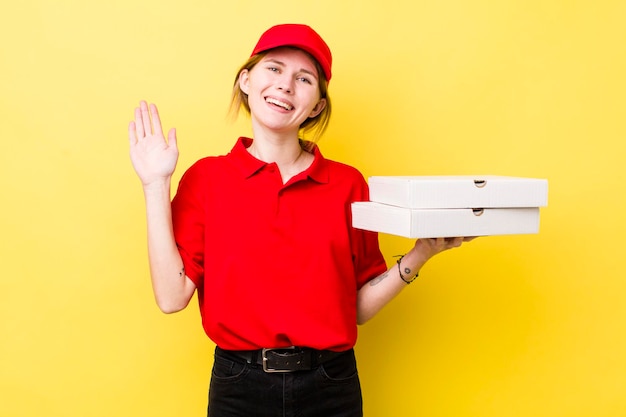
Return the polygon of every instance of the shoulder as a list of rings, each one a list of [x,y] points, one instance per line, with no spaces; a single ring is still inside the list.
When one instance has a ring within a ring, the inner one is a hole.
[[[177,189],[177,193],[183,193],[187,191],[194,193],[199,191],[201,189],[206,189],[207,184],[212,183],[206,179],[215,178],[226,171],[223,156],[209,156],[198,160],[185,170],[179,180]]]
[[[184,175],[189,176],[205,175],[230,177],[231,176],[246,176],[259,169],[259,161],[251,157],[246,148],[249,144],[251,140],[243,137],[240,137],[232,148],[229,153],[212,156],[207,156],[198,160],[188,168]]]
[[[331,178],[336,179],[341,179],[349,181],[353,181],[358,183],[365,182],[364,176],[362,174],[358,169],[350,165],[340,162],[326,159],[326,161],[329,171],[331,174]]]
[[[356,168],[350,165],[344,163],[331,160],[326,160],[329,176],[328,174],[329,183],[333,188],[342,190],[350,201],[367,201],[369,197],[369,190],[367,182],[362,173]]]

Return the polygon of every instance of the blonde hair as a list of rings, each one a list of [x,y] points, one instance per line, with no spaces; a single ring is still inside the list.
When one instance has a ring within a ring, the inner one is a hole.
[[[317,143],[328,126],[331,114],[331,102],[328,93],[328,84],[321,66],[311,55],[304,51],[302,51],[308,54],[314,63],[317,69],[319,82],[318,81],[320,99],[325,99],[326,103],[325,107],[317,116],[307,119],[300,125],[301,139],[315,143]],[[251,70],[261,61],[268,51],[265,51],[250,57],[240,68],[236,75],[232,91],[230,108],[229,113],[235,118],[237,117],[241,108],[245,109],[246,113],[250,115],[250,109],[248,101],[248,97],[241,89],[239,85],[239,76],[243,70]],[[308,139],[303,136],[310,133],[312,138]]]

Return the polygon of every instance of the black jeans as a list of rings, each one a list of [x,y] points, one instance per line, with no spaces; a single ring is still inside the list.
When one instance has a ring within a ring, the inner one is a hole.
[[[220,349],[216,349],[209,394],[208,416],[213,417],[362,417],[362,398],[354,351],[350,350],[312,370],[286,373],[265,373],[261,366],[249,363]]]

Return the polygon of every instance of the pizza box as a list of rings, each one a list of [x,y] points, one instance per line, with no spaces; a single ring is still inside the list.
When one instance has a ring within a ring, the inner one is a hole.
[[[353,227],[355,228],[412,238],[459,237],[520,234],[533,234],[539,232],[539,207],[504,208],[490,208],[472,209],[468,208],[452,209],[415,209],[399,207],[375,202],[354,202],[351,206]]]
[[[373,176],[368,179],[370,197],[370,201],[402,207],[417,208],[499,208],[522,207],[542,207],[547,205],[548,182],[544,179],[498,176]]]

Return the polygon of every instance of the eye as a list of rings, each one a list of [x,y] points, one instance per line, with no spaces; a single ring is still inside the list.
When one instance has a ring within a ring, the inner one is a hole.
[[[270,66],[266,68],[268,69],[268,70],[273,72],[277,72],[280,70],[276,67]]]
[[[312,84],[311,80],[309,78],[305,77],[299,77],[298,80],[302,82],[304,82],[308,84]]]

